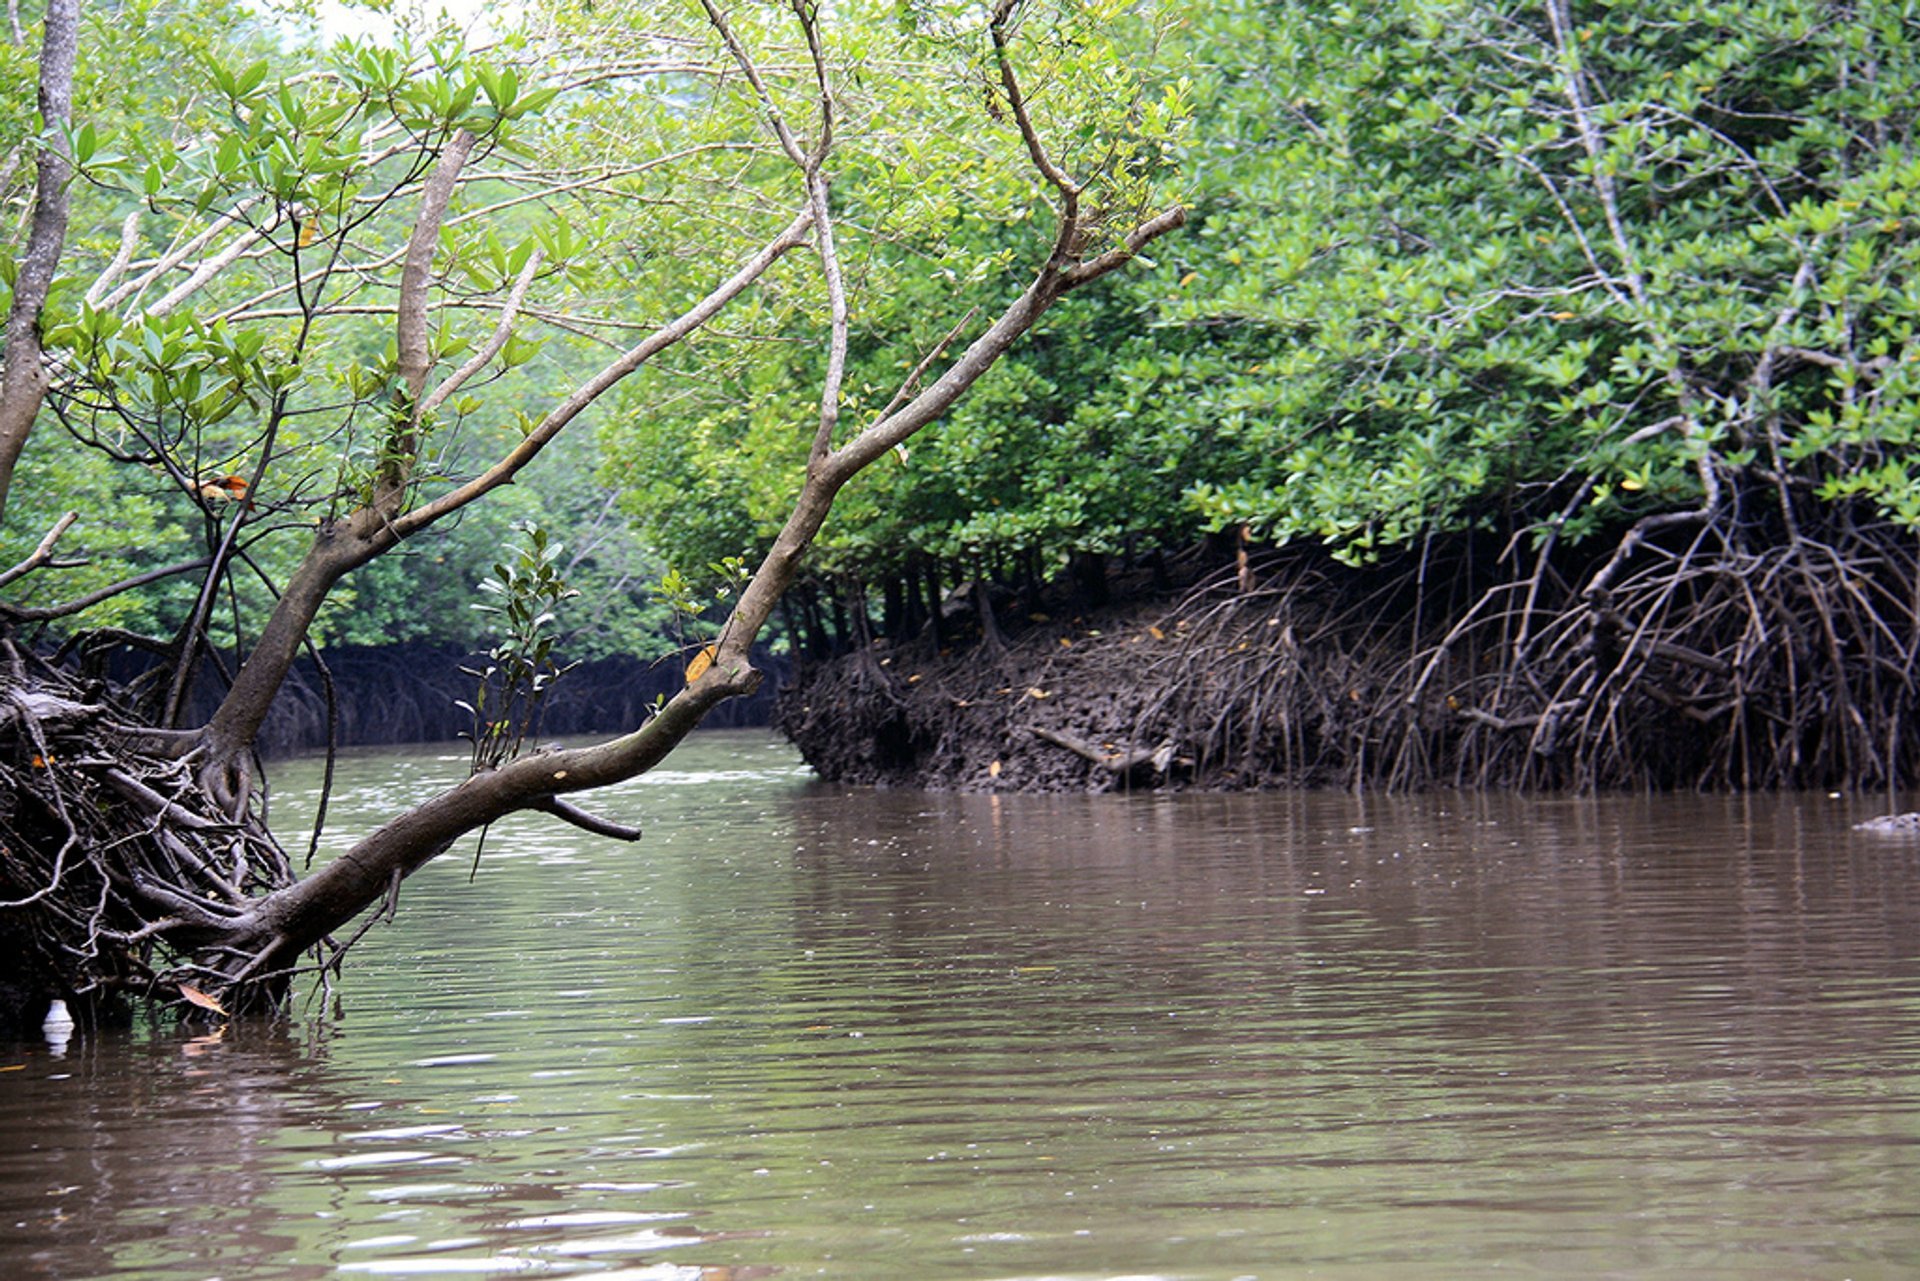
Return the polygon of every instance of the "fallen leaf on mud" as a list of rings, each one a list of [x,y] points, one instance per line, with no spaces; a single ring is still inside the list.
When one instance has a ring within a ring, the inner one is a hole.
[[[685,679],[689,685],[705,673],[712,664],[717,652],[715,646],[708,645],[695,655],[685,668]]]
[[[228,1013],[217,999],[191,985],[181,983],[179,990],[181,997],[193,1005],[224,1016]]]
[[[988,773],[990,777],[997,778],[1001,775],[1003,767],[1002,762],[998,759],[991,761],[988,767]]]
[[[1051,692],[1047,690],[1037,687],[1029,687],[1026,692],[1027,696],[1037,700],[1041,699],[1045,699],[1051,696]]]
[[[1062,647],[1071,648],[1073,644],[1071,639],[1064,637],[1058,638],[1059,643]]]
[[[923,674],[919,673],[915,673],[908,677],[908,683],[914,683],[923,679]]]

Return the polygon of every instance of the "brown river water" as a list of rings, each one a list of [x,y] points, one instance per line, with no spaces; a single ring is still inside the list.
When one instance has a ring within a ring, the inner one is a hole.
[[[1616,1277],[1863,1278],[1920,1276],[1920,844],[1849,829],[1884,806],[1862,799],[1248,796],[965,796],[827,788],[763,734],[714,733],[597,807],[648,828],[637,847],[599,841],[545,819],[497,827],[470,885],[470,845],[407,882],[396,925],[375,929],[351,956],[337,1011],[304,1004],[289,1023],[198,1033],[159,1028],[0,1048],[0,1279],[590,1276],[600,1281],[738,1281],[747,1277],[956,1278]],[[334,813],[343,838],[465,767],[447,747],[349,756]],[[283,766],[278,816],[292,835],[320,777],[314,762]]]

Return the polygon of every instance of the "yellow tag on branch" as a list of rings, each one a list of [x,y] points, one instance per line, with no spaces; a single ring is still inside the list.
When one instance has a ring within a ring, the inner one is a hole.
[[[709,644],[696,654],[685,669],[685,679],[689,685],[698,680],[711,666],[717,654],[716,647]]]

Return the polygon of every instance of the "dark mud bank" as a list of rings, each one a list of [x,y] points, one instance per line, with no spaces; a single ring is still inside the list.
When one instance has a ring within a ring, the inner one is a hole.
[[[827,661],[799,664],[774,703],[772,722],[825,780],[855,784],[974,791],[1101,791],[1146,788],[1242,789],[1291,783],[1328,784],[1340,781],[1346,756],[1338,744],[1355,675],[1338,646],[1300,647],[1297,600],[1239,590],[1236,576],[1224,572],[1217,581],[1183,594],[1145,597],[1095,610],[1064,605],[1019,621],[998,617],[999,640],[983,640],[976,625],[970,642],[939,649],[925,638],[897,646],[886,641]]]
[[[1821,580],[1758,577],[1749,556],[1683,565],[1683,578],[1658,559],[1607,593],[1568,589],[1588,576],[1578,564],[1512,586],[1483,548],[1466,544],[1359,570],[1304,551],[1271,553],[1157,596],[1130,591],[1127,604],[1097,610],[1060,606],[971,628],[972,641],[886,640],[795,671],[776,700],[772,721],[826,780],[887,786],[994,791],[1167,789],[1508,787],[1585,790],[1746,790],[1814,788],[1883,793],[1920,784],[1920,693],[1911,677],[1920,648],[1920,615],[1906,609],[1852,619],[1837,614]],[[1915,565],[1884,556],[1878,600],[1916,600]]]

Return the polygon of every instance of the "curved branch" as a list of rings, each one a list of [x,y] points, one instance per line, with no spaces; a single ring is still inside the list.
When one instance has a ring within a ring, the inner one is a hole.
[[[427,298],[432,276],[432,261],[439,244],[439,232],[460,173],[478,140],[469,130],[456,130],[422,190],[420,206],[408,244],[400,282],[396,332],[399,373],[408,390],[410,403],[418,406],[430,366]]]
[[[642,839],[642,830],[636,825],[626,825],[590,813],[556,797],[534,804],[531,808],[554,816],[592,834],[630,842]]]
[[[84,299],[88,306],[98,307],[102,297],[129,265],[137,243],[141,211],[136,209],[125,218],[122,225],[120,244],[113,260],[88,289]]]
[[[0,573],[0,586],[4,586],[47,564],[51,559],[53,551],[59,540],[78,519],[79,512],[71,509],[62,516],[42,539],[33,552],[17,564]],[[0,609],[7,608],[0,603]]]
[[[120,594],[172,576],[202,569],[212,564],[212,558],[204,558],[155,568],[102,587],[73,600],[56,605],[36,607],[21,607],[0,603],[0,614],[19,621],[42,621],[71,616]]]
[[[465,383],[482,370],[505,346],[511,335],[526,293],[534,276],[544,260],[543,253],[535,249],[517,278],[504,306],[496,329],[485,345],[468,361],[445,380],[420,403],[419,415],[423,419],[434,411]]]

